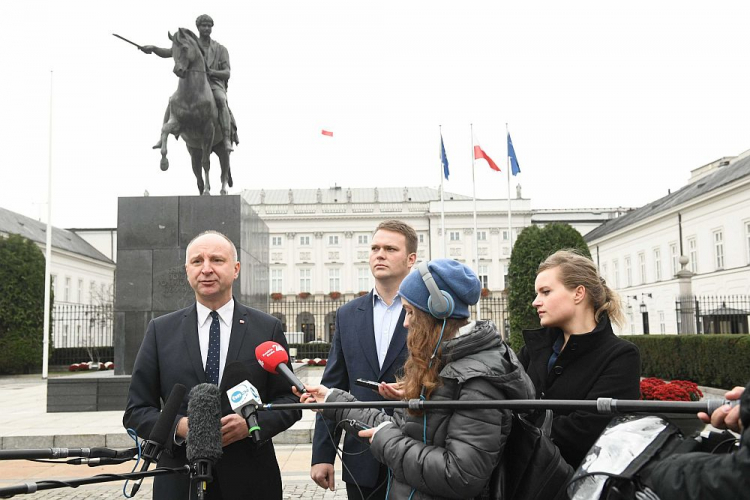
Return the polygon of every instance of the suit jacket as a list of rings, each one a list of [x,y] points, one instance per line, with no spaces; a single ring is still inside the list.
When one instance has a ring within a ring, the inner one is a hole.
[[[123,424],[127,428],[133,428],[141,438],[148,437],[159,416],[162,401],[166,401],[175,384],[179,383],[191,388],[206,381],[197,332],[197,311],[195,305],[152,320],[149,324],[134,365]],[[247,498],[250,493],[261,498],[282,498],[281,478],[271,439],[301,418],[301,411],[264,411],[257,413],[262,441],[256,445],[249,439],[244,439],[223,448],[223,455],[214,468],[214,481],[210,483],[207,491],[211,498]],[[286,339],[279,320],[258,310],[241,305],[235,300],[234,312],[226,363],[238,361],[243,363],[249,374],[249,381],[257,388],[264,403],[298,402],[284,378],[265,371],[258,363],[255,356],[255,348],[263,342],[272,340],[287,348]],[[186,475],[164,475],[154,479],[154,498],[183,500],[188,497],[189,479]],[[185,446],[176,444],[170,439],[161,455],[158,466],[179,467],[187,463]],[[225,392],[227,383],[238,382],[221,380],[222,415],[232,414]],[[171,437],[180,418],[187,415],[188,396],[186,397],[173,424]],[[193,488],[191,498],[197,497]]]
[[[373,326],[373,291],[349,302],[340,308],[336,315],[334,335],[327,363],[321,383],[326,387],[342,389],[349,392],[361,401],[379,401],[383,399],[376,391],[355,385],[354,381],[359,378],[375,381],[395,382],[396,374],[400,372],[407,357],[406,339],[407,331],[403,326],[404,316],[403,309],[393,334],[382,368],[379,366]],[[350,483],[355,482],[361,486],[371,488],[376,486],[380,465],[368,450],[369,446],[364,444],[355,436],[347,434],[344,445],[344,453],[360,453],[355,455],[344,455],[343,460],[346,467],[343,472],[344,481]],[[336,456],[335,449],[340,440],[341,428],[335,429],[335,423],[317,415],[313,443],[312,464],[323,463],[333,464]]]
[[[547,366],[555,339],[562,331],[554,327],[523,331],[525,346],[520,350],[519,358],[536,388],[536,397],[541,399],[566,400],[595,400],[600,397],[623,399],[639,399],[641,364],[638,348],[633,344],[616,336],[613,332],[609,319],[604,315],[593,331],[586,334],[572,336],[548,373]],[[560,450],[562,456],[573,468],[577,468],[610,420],[612,416],[578,411],[557,411],[553,420],[551,437]]]

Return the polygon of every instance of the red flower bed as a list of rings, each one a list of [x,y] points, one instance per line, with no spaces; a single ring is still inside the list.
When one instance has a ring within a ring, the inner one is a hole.
[[[661,379],[657,378],[645,378],[640,383],[641,400],[648,400],[675,401],[698,401],[703,395],[696,384],[690,381],[680,380],[672,381],[668,383]]]

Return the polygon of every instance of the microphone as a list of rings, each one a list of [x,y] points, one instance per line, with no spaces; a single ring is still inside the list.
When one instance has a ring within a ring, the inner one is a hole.
[[[226,392],[232,410],[246,420],[248,425],[248,433],[255,444],[260,442],[260,428],[257,418],[257,407],[261,405],[262,401],[258,391],[247,379],[249,378],[249,372],[242,362],[236,361],[231,363],[225,368],[223,380],[230,384],[236,384],[228,390]],[[242,381],[237,383],[238,379]]]
[[[191,465],[191,482],[196,479],[198,500],[203,500],[207,483],[212,481],[211,467],[221,458],[222,452],[221,419],[221,404],[220,391],[216,385],[204,383],[196,386],[191,390],[188,406],[188,424],[189,428],[186,452],[187,458]]]
[[[135,459],[131,455],[130,457],[118,458],[77,458],[66,461],[67,464],[74,465],[87,465],[90,467],[94,467],[106,465],[116,465],[124,463]]]
[[[122,450],[94,447],[96,448],[57,448],[35,449],[4,450],[0,451],[0,460],[6,460],[24,459],[28,460],[41,459],[58,459],[71,457],[96,458],[110,458],[115,459],[126,458],[131,459],[137,451],[137,448]]]
[[[181,384],[175,384],[156,423],[152,429],[148,439],[143,443],[141,454],[144,460],[143,464],[141,468],[141,472],[145,472],[151,463],[158,461],[161,452],[170,437],[169,434],[184,398],[187,391],[186,387]],[[130,496],[134,496],[140,488],[140,482],[133,485]]]
[[[266,341],[256,347],[255,354],[259,364],[267,371],[272,373],[281,375],[292,385],[296,388],[299,393],[305,393],[306,391],[303,384],[286,364],[289,360],[288,355],[284,348],[276,342],[272,341]]]

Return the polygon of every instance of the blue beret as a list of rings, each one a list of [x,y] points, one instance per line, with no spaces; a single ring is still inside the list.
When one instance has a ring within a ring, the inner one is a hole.
[[[428,262],[428,268],[439,289],[445,291],[453,298],[455,305],[451,318],[469,318],[469,305],[476,304],[479,299],[481,290],[481,284],[473,270],[460,262],[450,259],[438,259]],[[415,268],[402,282],[399,289],[399,294],[411,304],[422,311],[429,313],[428,306],[429,291],[423,280],[420,271]]]

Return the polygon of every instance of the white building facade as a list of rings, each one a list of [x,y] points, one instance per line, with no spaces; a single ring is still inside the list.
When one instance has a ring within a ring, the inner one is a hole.
[[[696,297],[717,297],[708,307],[717,314],[747,316],[746,298],[750,295],[750,150],[737,157],[721,159],[694,170],[688,184],[679,190],[592,230],[585,238],[602,275],[611,287],[621,294],[628,322],[620,332],[625,334],[656,333],[675,333],[686,330],[677,323],[684,320],[676,311],[676,301],[687,294]],[[684,278],[675,277],[681,269],[680,256],[687,257]],[[723,333],[748,333],[725,328],[718,328]],[[707,324],[697,331],[713,333]],[[700,313],[710,315],[710,309]]]
[[[477,270],[484,287],[494,292],[504,291],[511,244],[523,228],[535,223],[535,217],[540,217],[540,223],[567,222],[583,233],[610,218],[620,215],[624,209],[582,209],[533,212],[529,199],[518,198],[510,200],[510,227],[508,223],[508,200],[476,200],[476,239],[474,227],[474,200],[468,196],[446,193],[441,203],[439,190],[424,187],[408,188],[367,188],[347,189],[335,187],[330,189],[274,190],[246,190],[241,194],[269,227],[270,291],[288,296],[304,292],[319,296],[336,292],[353,295],[371,290],[373,283],[369,267],[370,238],[378,224],[387,219],[399,219],[409,224],[416,230],[419,240],[418,261],[446,257],[458,260]],[[443,208],[446,229],[443,233]]]

